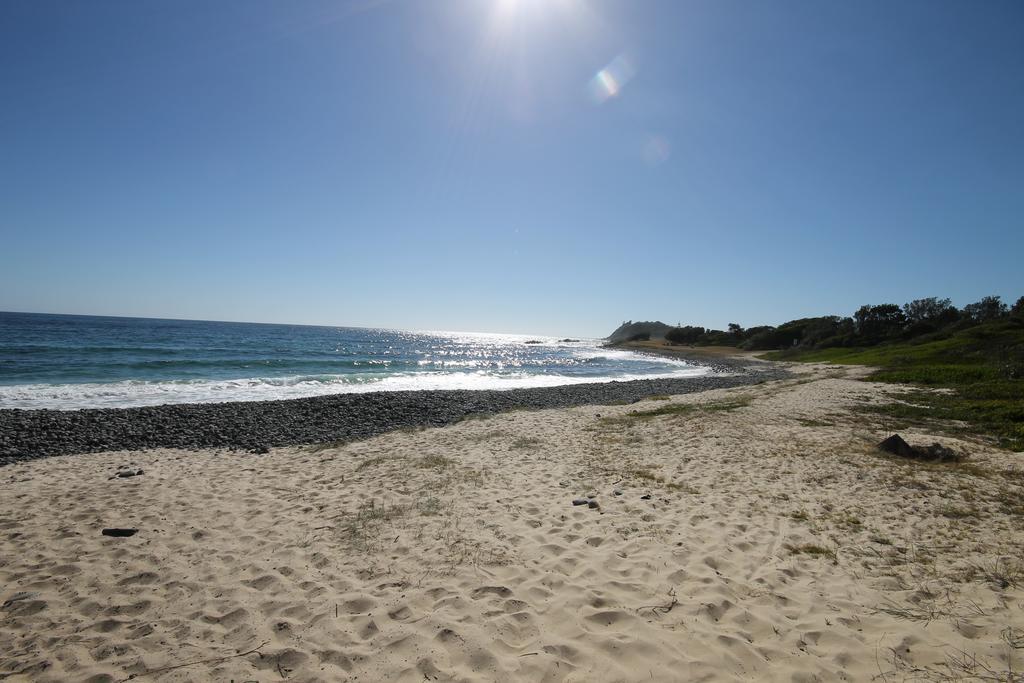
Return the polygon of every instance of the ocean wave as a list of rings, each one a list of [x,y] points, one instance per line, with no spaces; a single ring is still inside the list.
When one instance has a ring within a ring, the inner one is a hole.
[[[519,368],[529,371],[543,368],[576,367],[608,362],[628,364],[650,364],[652,358],[621,350],[586,347],[572,349],[561,355],[547,354],[540,356],[536,347],[525,352],[519,349],[505,347],[499,350],[469,352],[461,349],[418,350],[412,357],[393,356],[377,357],[352,354],[318,355],[312,358],[281,354],[274,357],[256,354],[249,356],[236,352],[218,356],[214,349],[204,349],[207,358],[163,356],[159,354],[138,353],[136,349],[125,350],[120,356],[112,355],[106,359],[81,360],[77,355],[89,349],[66,350],[60,359],[49,361],[47,365],[23,364],[14,358],[2,358],[0,362],[10,368],[0,373],[0,379],[21,379],[24,375],[54,366],[63,370],[78,366],[113,379],[135,375],[147,376],[159,380],[171,379],[175,373],[188,377],[212,372],[225,377],[234,371],[247,371],[262,368],[268,371],[302,373],[360,372],[367,368],[385,367],[397,371],[420,368],[449,369],[494,369]],[[663,366],[686,366],[685,362],[669,358],[659,358],[657,364]],[[5,349],[10,355],[17,356],[16,349]]]

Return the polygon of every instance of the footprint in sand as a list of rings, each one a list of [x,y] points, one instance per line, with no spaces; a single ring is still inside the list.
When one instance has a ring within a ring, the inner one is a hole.
[[[507,598],[512,596],[512,592],[509,588],[502,586],[485,586],[473,590],[470,595],[474,600],[478,600],[487,596],[488,595],[494,595],[503,598]]]

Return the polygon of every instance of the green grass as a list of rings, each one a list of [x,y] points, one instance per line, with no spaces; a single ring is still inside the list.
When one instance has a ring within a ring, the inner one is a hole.
[[[699,406],[692,404],[667,404],[654,409],[632,411],[622,418],[627,419],[649,419],[662,416],[673,415],[682,415],[691,413],[697,411]]]
[[[385,463],[392,459],[390,456],[372,456],[361,461],[356,467],[356,471],[360,471]]]
[[[978,510],[972,507],[960,507],[953,505],[948,505],[939,509],[939,513],[943,516],[952,519],[959,519],[974,518],[979,516]]]
[[[837,555],[835,550],[830,548],[815,544],[803,544],[795,546],[791,545],[785,545],[792,555],[802,554],[815,557],[827,558],[837,563]]]
[[[453,464],[455,461],[447,457],[435,454],[431,454],[420,458],[415,461],[416,466],[427,469],[443,469],[448,467]]]
[[[732,400],[710,403],[700,406],[701,409],[708,412],[727,412],[751,405],[751,398],[745,396],[741,396]]]
[[[797,418],[797,422],[803,426],[808,427],[831,427],[835,423],[813,419]]]
[[[436,497],[430,497],[417,503],[416,507],[420,514],[424,516],[434,516],[440,514],[441,510],[441,501]]]
[[[904,402],[870,408],[893,418],[910,422],[923,420],[962,421],[971,425],[970,431],[994,437],[1001,447],[1024,451],[1024,320],[1010,318],[980,325],[953,333],[940,333],[909,342],[894,342],[868,348],[834,348],[805,351],[799,350],[767,353],[764,357],[769,359],[874,366],[880,368],[868,378],[873,381],[918,385],[922,387],[951,389],[951,392],[919,391],[903,397]]]
[[[619,470],[618,474],[622,477],[629,477],[640,481],[650,485],[660,485],[670,491],[692,494],[698,494],[698,490],[686,484],[666,480],[664,477],[644,467],[635,467],[637,468]]]
[[[399,505],[388,505],[383,501],[378,505],[374,498],[359,505],[354,513],[344,515],[346,522],[341,528],[342,536],[353,549],[365,551],[374,549],[379,543],[380,535],[383,525],[396,518],[404,516],[407,508]]]
[[[510,448],[517,449],[533,450],[543,445],[543,440],[535,437],[518,437],[510,444]]]
[[[691,414],[697,412],[726,412],[749,406],[751,402],[750,397],[740,396],[730,400],[701,404],[690,404],[672,403],[663,405],[653,409],[631,411],[625,415],[602,418],[603,422],[615,423],[626,422],[634,420],[645,420],[665,416],[674,416]]]

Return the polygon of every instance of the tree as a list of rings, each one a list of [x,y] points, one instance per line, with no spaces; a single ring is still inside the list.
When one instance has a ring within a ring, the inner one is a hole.
[[[735,323],[728,323],[728,334],[738,341],[743,338],[743,328],[739,324]]]
[[[681,344],[692,344],[698,341],[706,332],[705,328],[697,326],[683,326],[670,329],[665,334],[665,338],[671,342]]]
[[[1015,317],[1019,317],[1024,318],[1024,295],[1016,301],[1010,310],[1010,314]]]
[[[784,348],[792,344],[792,338],[778,331],[777,328],[770,326],[761,326],[748,330],[748,336],[742,347],[751,350],[763,350]]]
[[[930,297],[911,301],[903,306],[903,312],[908,322],[912,323],[921,322],[934,322],[942,318],[950,309],[954,310],[950,298],[939,299],[935,297]]]
[[[860,336],[870,339],[876,339],[894,334],[899,331],[906,322],[906,318],[900,306],[893,304],[883,304],[879,305],[863,305],[854,315],[857,332]]]
[[[979,323],[989,321],[1008,315],[1008,307],[1001,300],[1000,296],[986,296],[977,302],[964,306],[963,310],[963,314],[975,322]]]
[[[844,334],[852,333],[853,323],[852,319],[835,316],[824,316],[816,318],[806,319],[799,342],[801,346],[810,348],[818,345],[822,342]]]

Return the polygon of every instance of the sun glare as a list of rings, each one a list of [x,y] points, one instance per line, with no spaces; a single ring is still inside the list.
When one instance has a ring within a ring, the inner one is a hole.
[[[540,18],[544,15],[556,11],[562,14],[574,14],[581,4],[580,0],[494,0],[494,11],[497,16],[507,20],[518,18]]]
[[[496,0],[499,12],[506,15],[528,10],[534,9],[538,6],[545,4],[544,0]]]

